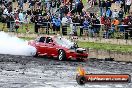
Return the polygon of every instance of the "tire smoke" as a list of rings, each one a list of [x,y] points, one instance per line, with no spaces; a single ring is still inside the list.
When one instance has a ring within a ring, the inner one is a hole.
[[[0,54],[4,54],[17,55],[31,56],[35,55],[36,51],[36,48],[32,46],[28,45],[28,41],[25,41],[21,39],[14,36],[11,36],[4,32],[0,32]]]

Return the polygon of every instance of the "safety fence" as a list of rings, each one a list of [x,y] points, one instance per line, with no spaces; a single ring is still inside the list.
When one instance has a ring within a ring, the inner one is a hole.
[[[60,27],[60,31],[59,33],[63,35],[77,36],[92,37],[104,38],[109,39],[113,38],[116,39],[114,38],[123,39],[131,39],[132,37],[132,27],[129,25],[118,25],[118,30],[115,29],[116,26],[112,26],[108,28],[107,29],[106,25],[102,24],[93,24],[88,26],[84,28],[83,26],[80,26],[80,23],[65,23],[67,24],[62,23]],[[28,31],[28,30],[32,33],[38,33],[42,34],[40,33],[52,34],[56,34],[57,28],[59,28],[55,26],[54,23],[50,22],[45,22],[41,23],[43,22],[28,23],[20,21],[18,22],[20,23],[18,23],[14,21],[9,21],[11,22],[3,23],[0,27],[0,29],[4,30],[6,29],[10,32],[23,32],[23,33]],[[7,23],[7,27],[6,25]]]

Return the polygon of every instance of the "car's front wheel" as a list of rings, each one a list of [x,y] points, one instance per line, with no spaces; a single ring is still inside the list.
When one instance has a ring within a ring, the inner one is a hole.
[[[64,50],[60,50],[58,51],[59,55],[58,53],[58,59],[61,61],[66,59],[66,55]]]

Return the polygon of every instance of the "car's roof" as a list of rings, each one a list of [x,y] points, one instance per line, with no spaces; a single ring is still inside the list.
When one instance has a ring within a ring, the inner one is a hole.
[[[48,38],[46,37],[56,38],[54,37],[59,37],[59,35],[55,35],[53,36],[49,35],[45,35],[43,36],[39,36],[38,38],[44,37]]]

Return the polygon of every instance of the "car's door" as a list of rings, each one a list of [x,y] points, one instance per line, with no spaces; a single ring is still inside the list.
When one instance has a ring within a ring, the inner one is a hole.
[[[46,55],[47,54],[46,51],[47,45],[46,47],[45,40],[47,38],[43,37],[40,37],[38,41],[36,43],[37,51],[39,55]]]
[[[49,56],[57,57],[57,53],[58,53],[56,46],[56,45],[51,37],[47,37],[46,39],[47,51],[47,52]]]

